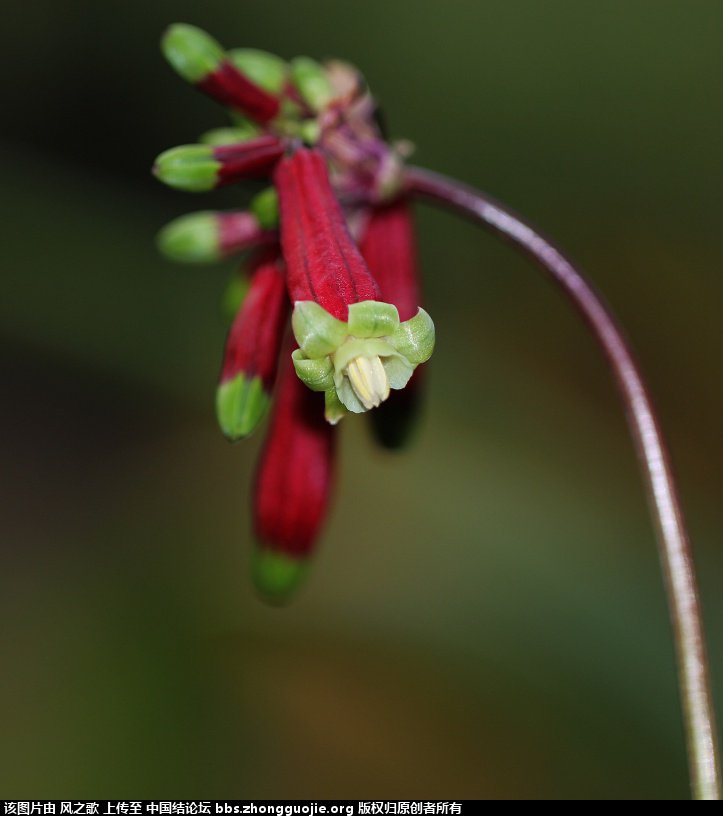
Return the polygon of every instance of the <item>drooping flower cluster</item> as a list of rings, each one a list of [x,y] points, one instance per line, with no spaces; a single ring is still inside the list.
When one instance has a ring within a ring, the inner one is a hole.
[[[334,468],[334,426],[345,414],[371,411],[374,432],[380,443],[393,449],[405,443],[418,409],[421,370],[416,367],[430,357],[434,344],[434,325],[420,304],[411,209],[403,187],[402,161],[408,145],[386,143],[378,124],[376,105],[358,71],[342,62],[318,63],[303,56],[288,62],[256,49],[224,50],[213,38],[193,26],[176,24],[167,31],[161,44],[165,55],[179,74],[228,109],[232,125],[204,133],[199,144],[176,147],[159,155],[153,173],[169,186],[192,192],[205,191],[249,179],[266,179],[272,183],[253,198],[247,211],[204,211],[177,218],[159,233],[159,246],[168,257],[185,262],[211,262],[249,251],[245,266],[249,280],[228,334],[216,400],[218,421],[224,434],[233,442],[252,433],[275,398],[267,438],[261,455],[254,496],[254,524],[258,543],[254,564],[255,583],[268,598],[283,599],[299,584],[328,508]],[[293,336],[286,337],[290,317]]]

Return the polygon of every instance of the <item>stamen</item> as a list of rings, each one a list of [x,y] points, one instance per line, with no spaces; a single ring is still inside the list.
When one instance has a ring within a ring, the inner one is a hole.
[[[349,363],[346,370],[346,374],[355,394],[367,410],[378,406],[389,397],[390,387],[386,372],[379,356],[368,357],[364,356],[358,356]]]

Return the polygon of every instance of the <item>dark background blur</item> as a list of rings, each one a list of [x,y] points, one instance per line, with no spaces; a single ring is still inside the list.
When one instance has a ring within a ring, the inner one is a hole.
[[[363,420],[345,421],[337,499],[314,571],[296,602],[283,611],[264,607],[249,584],[249,489],[259,439],[230,448],[215,427],[213,396],[225,328],[217,303],[232,265],[187,269],[157,256],[155,231],[181,212],[237,202],[236,193],[196,197],[164,189],[148,173],[155,154],[224,122],[223,112],[176,77],[159,55],[158,36],[172,20],[198,23],[227,44],[261,47],[284,55],[341,56],[359,64],[385,107],[393,134],[417,143],[416,161],[476,183],[530,217],[579,260],[613,304],[638,349],[667,431],[697,556],[719,707],[723,712],[722,483],[721,272],[723,5],[719,1],[405,0],[244,2],[169,0],[30,0],[10,7],[2,29],[2,270],[0,274],[0,463],[2,663],[0,787],[5,798],[241,798],[686,797],[687,779],[670,634],[652,530],[624,420],[601,355],[564,302],[535,269],[494,239],[439,212],[419,208],[427,302],[438,328],[427,415],[414,449],[398,458],[373,449]]]

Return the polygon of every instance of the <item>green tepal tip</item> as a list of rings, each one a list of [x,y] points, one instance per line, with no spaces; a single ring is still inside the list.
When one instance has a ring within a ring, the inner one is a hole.
[[[253,556],[252,575],[255,586],[265,600],[275,604],[282,604],[288,601],[305,577],[308,565],[306,559],[293,558],[285,554],[257,546]]]
[[[323,66],[309,57],[301,56],[292,60],[291,65],[292,78],[304,101],[316,112],[323,110],[334,97],[334,89]]]
[[[213,158],[213,149],[207,145],[184,145],[177,147],[171,148],[158,156],[153,168],[154,175],[161,181],[171,187],[182,190],[194,192],[201,192],[211,190],[216,186],[218,179],[218,171],[222,164]]]
[[[225,55],[224,50],[219,43],[203,30],[188,24],[177,23],[170,26],[163,35],[161,42],[161,47],[163,54],[178,74],[191,83],[198,83],[218,68]]]
[[[160,251],[167,257],[176,261],[195,263],[213,262],[221,258],[219,240],[218,221],[215,212],[206,211],[193,213],[179,217],[168,224],[158,233],[157,242]]]
[[[250,211],[254,214],[260,226],[264,229],[276,229],[279,224],[278,194],[275,187],[271,186],[258,193],[251,201],[249,207]]]
[[[251,140],[258,137],[261,132],[257,126],[247,120],[240,120],[235,126],[215,128],[204,132],[199,138],[199,142],[212,147],[223,146]]]
[[[276,55],[261,50],[249,48],[240,48],[229,50],[228,55],[231,62],[250,80],[263,89],[275,95],[281,94],[284,89],[289,73],[289,69],[286,61]]]
[[[233,378],[221,383],[217,388],[216,397],[216,412],[219,425],[224,435],[231,441],[236,441],[245,437],[253,432],[266,414],[270,404],[270,397],[265,391],[260,377],[247,378],[243,373],[238,373]]]

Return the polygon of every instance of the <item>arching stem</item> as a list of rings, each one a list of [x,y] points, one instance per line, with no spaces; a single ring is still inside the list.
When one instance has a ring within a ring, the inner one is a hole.
[[[693,795],[697,799],[720,799],[721,785],[714,715],[700,606],[691,550],[668,457],[650,397],[631,349],[619,325],[599,294],[578,270],[547,240],[516,214],[479,191],[441,175],[419,168],[409,167],[406,176],[408,192],[457,211],[491,230],[526,254],[552,278],[589,326],[607,358],[617,382],[641,465],[654,520],[673,628]]]

